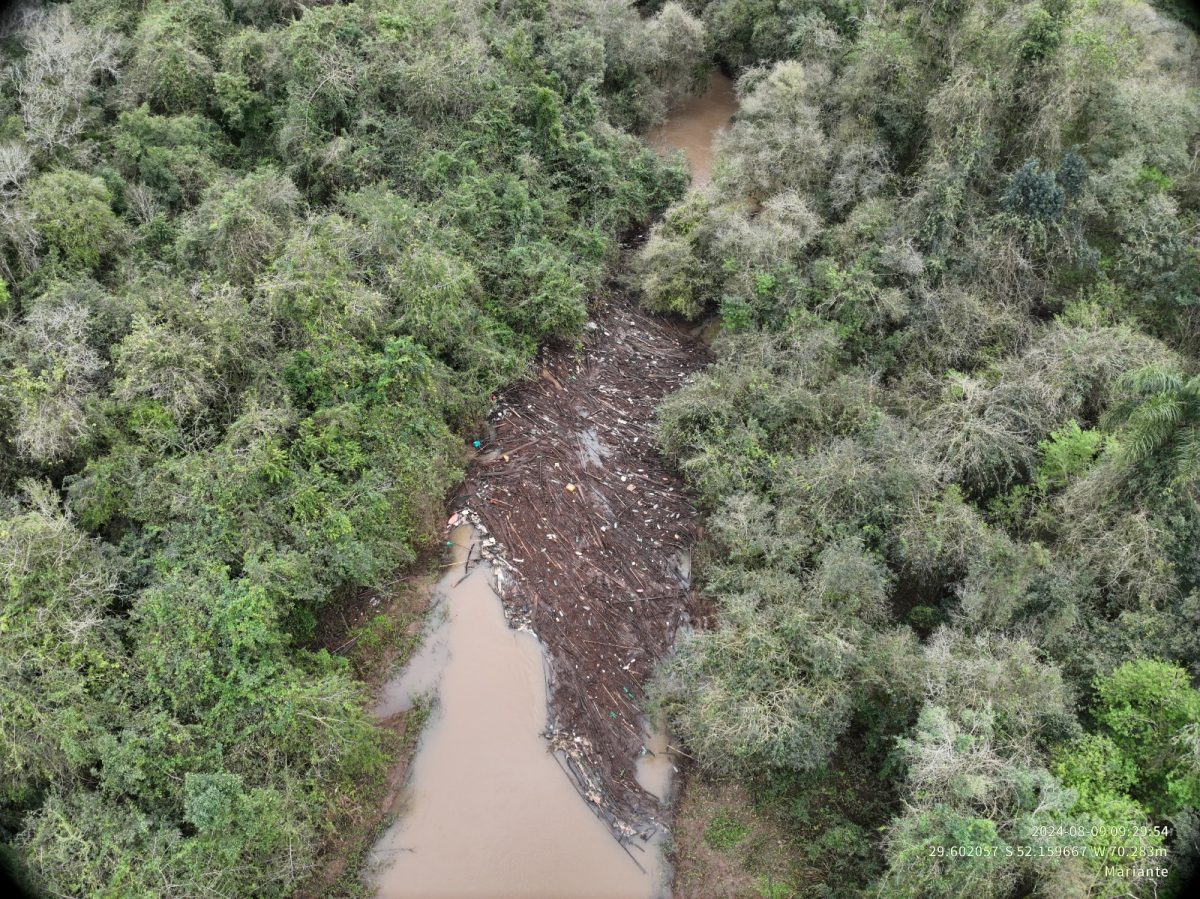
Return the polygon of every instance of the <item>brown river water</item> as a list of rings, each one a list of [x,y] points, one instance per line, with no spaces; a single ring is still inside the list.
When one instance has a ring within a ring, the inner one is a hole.
[[[659,152],[668,152],[679,149],[683,150],[688,160],[694,186],[701,186],[711,182],[713,159],[713,139],[717,132],[728,124],[737,107],[732,80],[716,70],[712,75],[709,86],[705,93],[678,108],[664,124],[653,129],[647,135],[648,142]]]
[[[542,735],[547,723],[547,669],[543,646],[534,634],[510,628],[494,586],[495,572],[483,561],[466,570],[467,552],[482,536],[465,525],[451,532],[451,557],[435,595],[435,604],[422,647],[402,672],[386,686],[374,712],[381,718],[409,708],[421,695],[434,698],[434,710],[423,733],[395,819],[372,850],[367,877],[380,899],[437,899],[441,897],[507,897],[521,899],[655,899],[669,894],[670,875],[658,842],[622,847],[575,789]],[[716,73],[706,93],[683,107],[647,138],[658,150],[684,149],[698,185],[711,179],[713,137],[736,110],[730,81]],[[644,789],[667,802],[673,771],[665,733],[651,730],[645,738],[649,752],[638,762],[637,779]]]
[[[638,853],[643,872],[576,791],[541,737],[547,718],[543,648],[534,635],[508,627],[486,563],[480,563],[464,578],[466,548],[479,537],[466,527],[454,531],[454,562],[439,586],[433,631],[404,674],[388,688],[376,713],[384,715],[404,709],[418,693],[436,690],[437,706],[423,736],[396,819],[373,850],[373,879],[379,897],[521,897],[621,899],[662,893],[662,866],[653,848]]]

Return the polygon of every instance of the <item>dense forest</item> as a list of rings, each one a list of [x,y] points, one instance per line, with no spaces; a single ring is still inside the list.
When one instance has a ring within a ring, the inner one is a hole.
[[[1165,896],[1188,874],[1200,831],[1200,559],[1200,166],[1200,46],[1188,25],[1144,2],[1053,0],[1020,4],[982,0],[771,2],[716,0],[701,9],[715,56],[739,72],[740,111],[721,143],[712,187],[691,192],[657,224],[638,261],[648,303],[691,316],[718,309],[724,325],[715,364],[661,409],[661,443],[684,468],[711,515],[704,584],[721,609],[722,626],[688,640],[660,677],[658,696],[690,751],[715,774],[751,783],[760,805],[782,819],[796,856],[776,895],[878,895],[882,897]]]
[[[443,495],[462,473],[465,431],[487,407],[489,393],[518,374],[541,342],[575,335],[586,320],[585,301],[616,257],[620,235],[640,228],[682,191],[685,170],[662,164],[632,132],[654,122],[707,71],[701,25],[675,4],[644,20],[627,4],[389,0],[331,3],[284,0],[80,0],[17,7],[5,21],[0,119],[0,553],[0,835],[48,895],[109,896],[288,896],[311,871],[315,852],[363,781],[384,762],[363,692],[340,657],[311,648],[316,616],[361,585],[382,583],[441,528]]]
[[[647,306],[668,315],[721,321],[714,362],[660,408],[658,438],[708,514],[695,574],[719,624],[686,636],[656,678],[653,698],[704,781],[738,783],[785,840],[784,865],[758,889],[764,896],[993,897],[1165,896],[1178,893],[1200,847],[1200,323],[1200,43],[1185,5],[1127,0],[650,0],[79,0],[18,5],[0,31],[0,852],[51,896],[288,896],[304,886],[341,817],[388,760],[364,688],[345,659],[314,642],[321,614],[407,567],[441,534],[444,495],[462,478],[470,437],[496,391],[520,376],[541,345],[578,339],[591,297],[623,259],[620,245],[649,231],[631,265]],[[682,159],[660,159],[639,136],[705,83],[714,64],[735,77],[741,109],[719,143],[713,184],[689,189]]]

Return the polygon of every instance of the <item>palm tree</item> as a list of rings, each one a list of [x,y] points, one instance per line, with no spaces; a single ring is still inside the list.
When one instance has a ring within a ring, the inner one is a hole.
[[[1191,481],[1200,477],[1200,375],[1186,376],[1178,371],[1159,366],[1150,366],[1123,374],[1117,384],[1129,395],[1107,414],[1107,423],[1118,428],[1117,459],[1127,464],[1150,462],[1155,465],[1168,465],[1174,469],[1174,481]]]

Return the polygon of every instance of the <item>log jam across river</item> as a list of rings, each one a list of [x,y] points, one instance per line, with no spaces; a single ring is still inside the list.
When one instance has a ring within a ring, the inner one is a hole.
[[[380,899],[459,897],[653,899],[670,894],[669,873],[660,849],[671,768],[663,734],[645,735],[637,692],[689,613],[688,552],[698,519],[675,475],[657,458],[648,429],[654,405],[703,364],[706,348],[683,328],[643,314],[619,290],[596,304],[583,350],[541,354],[541,376],[515,388],[499,402],[492,432],[457,501],[465,511],[448,534],[450,553],[421,650],[385,689],[376,714],[385,718],[427,695],[435,707],[423,734],[394,823],[375,845],[368,876]],[[713,137],[735,111],[729,80],[717,74],[708,90],[648,137],[657,149],[684,149],[698,183],[710,179]]]

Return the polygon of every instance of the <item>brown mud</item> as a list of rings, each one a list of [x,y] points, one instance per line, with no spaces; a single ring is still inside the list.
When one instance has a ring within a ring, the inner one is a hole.
[[[621,840],[644,839],[662,829],[660,800],[637,782],[638,759],[651,750],[644,726],[645,686],[659,660],[668,652],[680,627],[695,619],[699,610],[689,586],[690,550],[699,534],[699,516],[676,473],[657,452],[653,432],[655,407],[709,360],[709,352],[694,329],[641,312],[629,290],[615,284],[606,297],[598,298],[580,347],[543,349],[532,375],[500,396],[491,416],[488,437],[459,494],[458,505],[499,541],[488,549],[498,569],[498,588],[511,623],[530,627],[548,648],[551,686],[548,736],[580,792]]]

